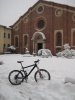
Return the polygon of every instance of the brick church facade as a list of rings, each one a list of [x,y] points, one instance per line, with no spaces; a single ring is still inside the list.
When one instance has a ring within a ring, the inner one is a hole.
[[[65,43],[69,43],[70,47],[75,49],[75,7],[73,7],[66,5],[56,3],[42,0],[40,0],[30,8],[29,9],[26,13],[22,16],[11,26],[12,28],[12,43],[17,49],[17,53],[25,53],[26,48],[28,48],[31,54],[32,53],[38,53],[36,52],[40,49],[46,48],[44,49],[50,49],[53,55],[54,54],[57,52],[62,50]]]

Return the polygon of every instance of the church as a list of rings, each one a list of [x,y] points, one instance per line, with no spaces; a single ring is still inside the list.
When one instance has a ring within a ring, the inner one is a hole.
[[[66,43],[70,43],[68,44],[72,47],[71,48],[75,49],[75,7],[67,6],[69,5],[60,4],[53,2],[42,0],[37,0],[39,1],[30,8],[29,8],[27,12],[22,16],[11,26],[12,30],[12,46],[13,44],[16,48],[16,52],[19,53],[25,53],[27,47],[31,54],[36,53],[37,55],[38,50],[41,49],[47,49],[51,50],[52,54],[55,55],[55,54],[63,49],[63,45]]]

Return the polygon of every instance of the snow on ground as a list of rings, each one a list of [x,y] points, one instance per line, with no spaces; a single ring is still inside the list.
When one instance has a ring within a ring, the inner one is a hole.
[[[59,58],[53,57],[47,58],[35,57],[31,57],[33,56],[28,57],[24,55],[16,54],[7,54],[3,55],[0,55],[0,61],[3,61],[4,64],[2,65],[0,65],[0,100],[75,100],[75,84],[70,83],[64,84],[64,81],[66,77],[69,77],[75,79],[75,59],[60,58],[59,56]],[[22,84],[17,86],[11,85],[9,81],[8,80],[8,75],[10,71],[16,69],[21,69],[20,64],[17,63],[17,61],[21,60],[25,61],[23,63],[24,67],[25,65],[29,65],[33,64],[34,61],[38,59],[40,59],[39,67],[42,68],[43,68],[49,71],[51,76],[51,80],[41,81],[37,83],[35,82],[34,77],[34,73],[36,70],[34,71],[28,79],[28,83],[24,82]]]

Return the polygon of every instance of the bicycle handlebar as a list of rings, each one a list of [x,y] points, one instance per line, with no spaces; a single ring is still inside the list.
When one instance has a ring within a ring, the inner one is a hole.
[[[37,59],[39,60],[34,61],[34,63],[37,63],[41,60]]]

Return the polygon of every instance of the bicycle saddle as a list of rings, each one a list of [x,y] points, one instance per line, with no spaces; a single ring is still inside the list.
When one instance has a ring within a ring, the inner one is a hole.
[[[17,61],[17,63],[20,63],[25,61]]]

